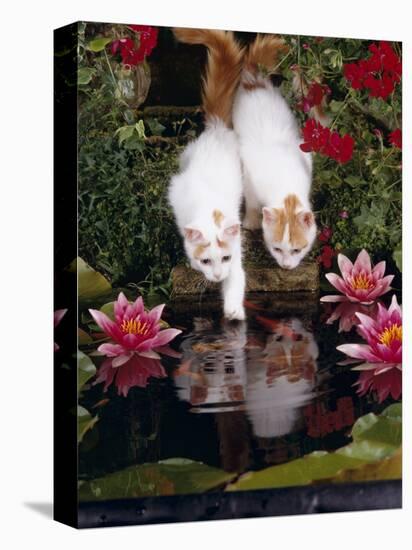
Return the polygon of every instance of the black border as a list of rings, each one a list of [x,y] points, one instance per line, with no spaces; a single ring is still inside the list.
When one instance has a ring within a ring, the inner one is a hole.
[[[209,493],[190,495],[154,497],[105,501],[101,502],[85,502],[79,504],[79,528],[90,528],[213,520],[250,518],[337,512],[382,510],[402,508],[402,480],[303,486],[266,490],[256,490],[236,492]]]
[[[58,333],[60,349],[55,355],[54,370],[54,519],[77,528],[77,509],[78,505],[77,484],[77,393],[77,275],[65,273],[65,269],[77,256],[77,60],[78,22],[73,24],[54,30],[54,309],[68,308],[67,312],[61,323],[62,330]]]

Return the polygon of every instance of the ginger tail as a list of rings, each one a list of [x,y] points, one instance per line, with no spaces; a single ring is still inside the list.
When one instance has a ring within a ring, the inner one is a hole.
[[[232,32],[228,31],[200,29],[176,28],[174,34],[178,41],[190,44],[204,44],[208,50],[208,55],[205,75],[203,79],[202,102],[207,124],[219,119],[223,121],[229,128],[232,123],[232,110],[234,95],[238,85],[242,68],[243,50],[236,41]]]
[[[279,37],[271,35],[262,35],[258,34],[255,40],[249,47],[244,60],[244,70],[242,76],[242,84],[244,88],[249,90],[264,87],[265,83],[265,78],[271,73],[275,71],[283,55],[287,54],[289,48],[283,39]]]

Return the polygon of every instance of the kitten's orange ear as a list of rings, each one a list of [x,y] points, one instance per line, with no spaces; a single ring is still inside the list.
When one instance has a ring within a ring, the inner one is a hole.
[[[240,230],[240,224],[238,223],[227,227],[224,231],[224,235],[229,237],[233,237],[239,234]]]
[[[199,230],[188,226],[184,228],[184,234],[185,238],[191,242],[197,242],[204,239],[202,232]]]
[[[302,225],[308,228],[310,228],[315,222],[314,214],[310,211],[305,211],[307,212],[303,212],[299,213],[299,220]]]
[[[263,207],[262,210],[263,220],[267,223],[273,223],[276,221],[277,217],[277,213],[276,209],[267,207]]]

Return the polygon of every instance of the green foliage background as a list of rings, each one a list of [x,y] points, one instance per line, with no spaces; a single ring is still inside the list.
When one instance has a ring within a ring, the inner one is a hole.
[[[184,117],[159,120],[129,107],[118,92],[109,45],[113,36],[127,36],[130,31],[125,25],[82,24],[79,28],[79,237],[80,255],[97,270],[102,272],[115,284],[135,283],[141,292],[170,292],[170,269],[183,258],[182,248],[166,198],[166,191],[171,174],[177,170],[178,156],[185,142],[202,130],[200,126]],[[319,226],[328,226],[334,229],[330,244],[336,249],[354,253],[363,247],[377,257],[393,258],[400,268],[401,254],[401,151],[391,146],[387,135],[401,124],[401,86],[397,86],[395,92],[386,100],[369,98],[368,92],[351,90],[343,76],[343,64],[367,57],[369,41],[287,36],[291,51],[278,68],[283,77],[283,92],[303,123],[307,116],[296,108],[296,98],[292,91],[293,65],[297,65],[308,84],[314,80],[328,85],[331,91],[327,107],[332,126],[342,134],[349,133],[356,141],[353,159],[345,165],[339,165],[333,160],[315,155],[313,198]],[[349,217],[343,220],[338,214],[345,209]],[[400,44],[392,44],[396,51],[400,54]],[[239,33],[240,40],[248,39]]]

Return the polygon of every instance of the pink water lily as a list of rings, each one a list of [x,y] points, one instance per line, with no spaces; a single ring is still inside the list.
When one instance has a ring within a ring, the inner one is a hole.
[[[368,369],[372,368],[380,373],[402,363],[402,312],[395,295],[394,295],[390,306],[387,310],[382,304],[378,304],[378,311],[375,319],[362,313],[355,313],[360,322],[357,328],[358,332],[367,342],[367,344],[345,344],[337,347],[338,350],[353,358],[363,360],[374,365]]]
[[[384,276],[386,264],[386,261],[381,261],[372,269],[370,257],[367,251],[363,249],[358,255],[354,264],[343,254],[338,254],[338,263],[342,276],[332,273],[325,274],[330,283],[342,293],[342,295],[332,295],[321,297],[321,302],[344,302],[348,301],[356,303],[366,304],[370,304],[379,297],[390,290],[390,285],[393,279],[393,275]]]
[[[142,297],[137,298],[136,302],[130,303],[124,294],[120,293],[117,300],[114,304],[114,321],[101,311],[90,309],[89,311],[93,318],[99,326],[114,342],[99,345],[98,351],[110,358],[112,367],[116,368],[122,366],[135,356],[153,359],[160,359],[159,353],[168,351],[166,345],[182,331],[172,328],[161,330],[160,320],[165,304],[157,306],[150,311],[145,311]]]
[[[163,378],[167,375],[159,359],[152,359],[135,354],[126,363],[117,368],[113,368],[112,363],[112,359],[108,358],[104,361],[98,372],[98,374],[94,384],[96,384],[104,382],[104,392],[113,382],[117,388],[118,394],[126,397],[130,389],[135,386],[143,388],[147,386],[149,377]]]
[[[56,328],[59,324],[64,316],[67,312],[69,310],[65,309],[59,309],[61,310],[56,310],[54,313],[54,328]],[[60,349],[58,344],[55,341],[54,346],[54,351],[58,351]]]
[[[352,358],[367,361],[353,369],[361,372],[359,379],[356,383],[359,395],[363,395],[370,391],[376,391],[380,403],[390,395],[395,399],[399,399],[402,392],[402,311],[394,294],[390,307],[386,309],[382,304],[377,304],[377,313],[375,319],[358,311],[355,315],[360,319],[357,329],[361,336],[366,340],[368,344],[345,344],[337,347],[337,349]]]

